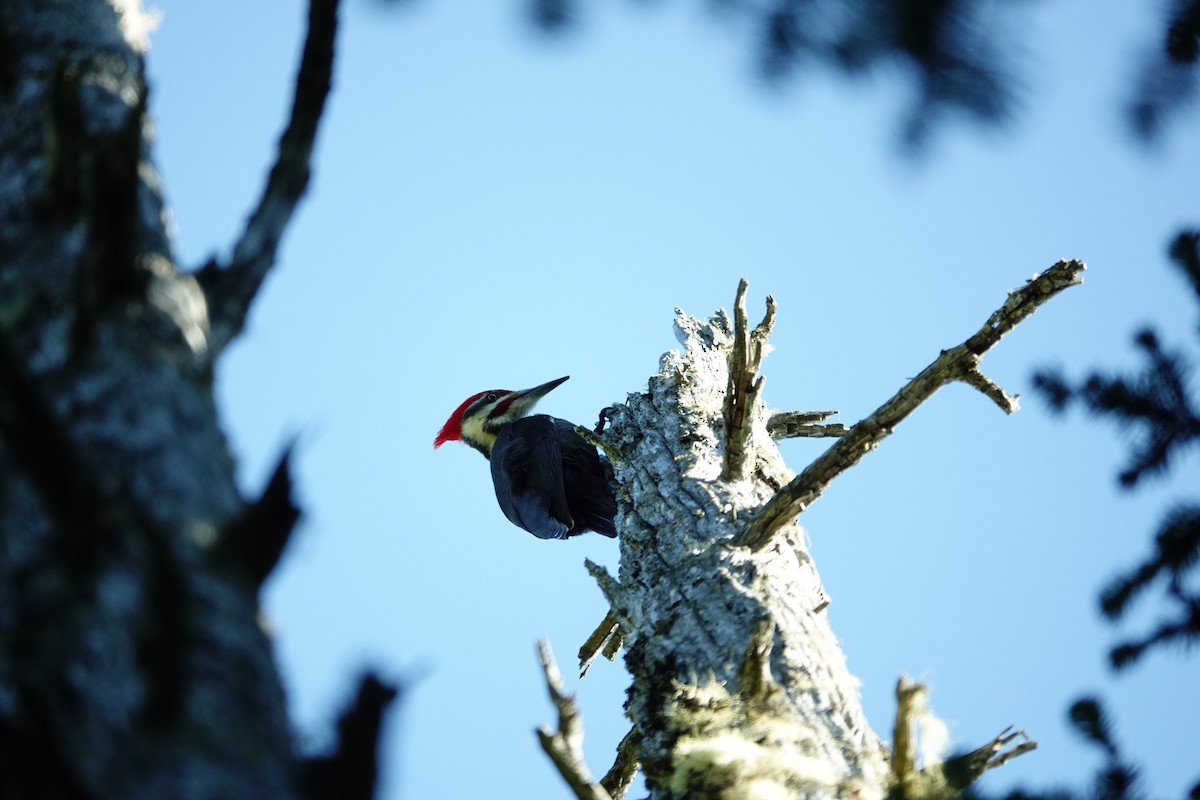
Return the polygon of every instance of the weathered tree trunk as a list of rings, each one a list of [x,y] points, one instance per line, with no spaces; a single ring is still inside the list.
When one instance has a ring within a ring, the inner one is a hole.
[[[176,267],[149,145],[143,54],[147,21],[136,0],[6,0],[0,9],[0,796],[7,798],[281,798],[312,795],[336,758],[302,764],[295,750],[271,643],[258,624],[258,588],[276,561],[299,511],[291,504],[286,455],[260,500],[243,501],[212,397],[213,363],[238,330],[307,178],[307,159],[328,84],[336,2],[314,2],[294,113],[264,198],[229,265],[209,265],[204,285]],[[359,706],[386,703],[390,690],[366,682]]]
[[[643,770],[652,798],[880,798],[886,795],[912,800],[950,797],[988,770],[1036,746],[1021,734],[1005,732],[974,752],[948,762],[917,758],[913,733],[938,726],[923,703],[923,687],[901,680],[892,746],[885,746],[864,719],[857,687],[824,612],[828,601],[796,520],[837,475],[854,465],[943,384],[957,380],[973,386],[1010,414],[1018,403],[979,371],[980,357],[1050,297],[1081,281],[1082,262],[1060,262],[1015,291],[972,337],[946,351],[871,415],[850,428],[819,424],[833,412],[790,413],[771,416],[761,400],[762,380],[757,373],[776,310],[769,297],[765,320],[752,331],[746,325],[742,282],[732,321],[723,310],[706,323],[680,313],[675,325],[683,350],[666,353],[646,392],[634,394],[601,417],[610,423],[596,443],[610,452],[619,486],[620,575],[589,564],[613,610],[580,651],[585,664],[604,646],[610,656],[620,641],[632,680],[626,709],[634,728],[620,748],[615,766],[601,781],[593,780],[582,760],[578,711],[562,692],[547,649],[542,652],[552,697],[560,709],[560,732],[541,731],[543,745],[579,797],[599,800],[623,794],[636,767]],[[815,434],[839,436],[836,443],[796,476],[787,469],[772,438]]]
[[[857,688],[824,613],[825,595],[799,526],[791,523],[772,545],[758,552],[729,545],[753,514],[793,477],[766,431],[767,416],[760,402],[745,409],[745,423],[753,430],[745,456],[752,472],[746,480],[724,480],[724,410],[734,332],[731,320],[721,312],[708,323],[680,315],[675,326],[684,350],[666,354],[646,393],[633,395],[614,412],[604,438],[619,450],[618,479],[633,501],[622,504],[620,582],[601,579],[624,635],[626,663],[634,677],[628,710],[641,736],[641,762],[653,797],[881,797],[888,768],[883,747],[864,717]]]

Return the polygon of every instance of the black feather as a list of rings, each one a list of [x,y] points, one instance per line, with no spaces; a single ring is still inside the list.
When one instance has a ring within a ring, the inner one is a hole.
[[[516,525],[540,538],[564,538],[592,530],[612,538],[616,535],[614,520],[616,505],[609,482],[612,478],[612,468],[596,449],[577,434],[572,423],[545,415],[535,415],[514,421],[501,429],[490,453],[491,470],[498,503],[508,519]]]

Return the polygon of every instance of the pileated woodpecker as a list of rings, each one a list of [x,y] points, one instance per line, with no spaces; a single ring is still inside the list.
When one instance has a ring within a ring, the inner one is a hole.
[[[543,396],[567,380],[569,375],[523,391],[496,389],[469,396],[451,415],[434,440],[435,449],[448,441],[461,440],[489,458],[497,500],[506,517],[514,524],[542,539],[562,539],[592,530],[609,537],[617,536],[614,520],[616,505],[609,483],[613,476],[611,464],[575,431],[573,423],[542,414],[526,416]]]

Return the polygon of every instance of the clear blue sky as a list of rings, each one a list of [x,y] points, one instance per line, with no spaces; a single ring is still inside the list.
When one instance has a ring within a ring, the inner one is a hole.
[[[645,384],[672,339],[673,308],[704,316],[731,303],[738,278],[749,278],[754,314],[768,292],[780,307],[764,398],[775,408],[839,408],[847,424],[863,417],[938,354],[975,330],[1011,289],[1063,256],[1087,260],[1086,284],[1051,303],[988,356],[983,368],[1025,404],[1011,419],[963,386],[943,390],[803,517],[833,603],[829,611],[877,733],[889,737],[898,674],[925,679],[958,744],[976,746],[1010,724],[1025,728],[1043,747],[988,778],[988,787],[1085,781],[1097,759],[1066,730],[1065,707],[1082,691],[1102,691],[1155,797],[1179,797],[1200,775],[1198,660],[1162,652],[1115,680],[1103,664],[1116,635],[1096,614],[1097,588],[1145,551],[1164,506],[1200,484],[1195,460],[1131,496],[1114,488],[1125,446],[1113,429],[1076,416],[1055,420],[1029,386],[1035,367],[1061,363],[1075,376],[1092,366],[1132,366],[1131,332],[1152,319],[1170,342],[1191,339],[1197,307],[1162,256],[1169,236],[1182,223],[1200,224],[1200,124],[1193,112],[1151,153],[1132,145],[1117,114],[1136,49],[1158,36],[1143,5],[1050,0],[1022,10],[1027,105],[1003,134],[954,123],[939,128],[930,156],[915,165],[899,155],[895,133],[909,87],[892,75],[854,84],[814,72],[777,91],[756,83],[748,39],[712,21],[697,2],[602,4],[565,41],[545,42],[526,28],[521,2],[477,3],[419,0],[391,13],[366,0],[348,0],[343,13],[334,91],[315,157],[315,179],[242,339],[218,371],[218,393],[245,487],[256,490],[289,437],[300,435],[297,470],[306,519],[265,597],[300,737],[320,747],[361,666],[423,675],[390,720],[382,797],[556,798],[569,795],[536,744],[533,727],[552,720],[533,649],[547,635],[569,676],[575,650],[606,611],[582,564],[585,556],[617,570],[617,544],[593,535],[564,543],[539,541],[508,524],[495,504],[484,460],[466,447],[430,448],[436,430],[462,398],[489,387],[522,388],[570,374],[540,409],[582,422]],[[176,222],[182,264],[228,251],[259,192],[284,120],[302,38],[302,3],[157,0],[165,14],[149,55],[158,157]],[[602,774],[627,726],[620,711],[627,678],[621,663],[601,663],[577,683],[591,769]],[[788,442],[784,455],[797,471],[821,450],[820,442]]]

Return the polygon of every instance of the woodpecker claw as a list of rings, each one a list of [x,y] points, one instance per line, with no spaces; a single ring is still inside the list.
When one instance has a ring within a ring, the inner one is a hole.
[[[616,408],[612,406],[601,409],[597,424],[593,432],[598,436],[602,434],[605,426],[612,418],[616,412]]]

